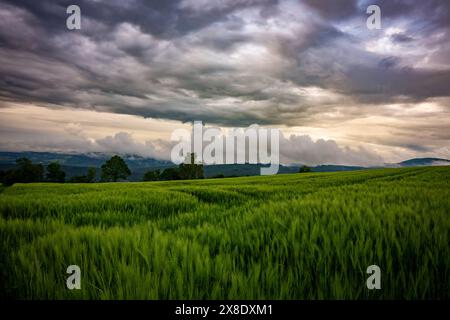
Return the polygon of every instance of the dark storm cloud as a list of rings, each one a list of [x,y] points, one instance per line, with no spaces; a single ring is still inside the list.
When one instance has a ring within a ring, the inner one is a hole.
[[[367,3],[378,5],[383,9],[383,16],[394,19],[397,18],[407,17],[411,20],[423,23],[437,27],[442,27],[450,25],[449,16],[450,18],[449,5],[448,0],[429,0],[425,1],[405,0],[392,0],[388,1],[384,0],[368,0],[364,2]],[[425,17],[425,21],[421,20]]]
[[[336,0],[332,1],[326,0],[303,0],[307,5],[318,12],[319,14],[328,19],[333,19],[337,20],[344,19],[354,16],[358,11],[358,0]]]
[[[410,42],[414,40],[414,38],[405,34],[401,33],[399,33],[391,36],[392,40],[396,42],[402,43],[406,43]]]
[[[411,101],[422,101],[430,97],[444,97],[450,95],[450,90],[448,86],[450,83],[450,71],[415,70],[407,67],[401,68],[375,69],[362,65],[355,65],[346,75],[347,82],[342,82],[338,87],[345,92],[352,92],[359,100],[369,102],[379,102],[386,103],[403,99],[407,99]],[[394,99],[394,97],[399,97],[399,99]]]
[[[365,29],[366,7],[373,2],[349,1],[196,0],[164,1],[123,0],[105,1],[57,1],[7,0],[0,3],[0,95],[4,101],[28,102],[53,107],[63,106],[186,121],[198,120],[231,126],[258,124],[297,125],[314,124],[319,126],[337,119],[343,120],[364,117],[376,112],[370,106],[387,103],[419,102],[450,95],[449,42],[450,1],[373,1],[382,8],[383,28],[380,32]],[[82,31],[69,31],[65,28],[66,6],[78,3],[82,12]],[[366,49],[375,41],[386,41],[396,49],[392,53]],[[398,27],[406,29],[386,35],[385,29]],[[335,112],[335,117],[320,116]]]
[[[31,0],[5,0],[6,3],[25,9],[40,19],[41,24],[35,23],[46,28],[51,33],[61,29],[61,25],[65,25],[66,15],[62,14],[68,6],[74,4],[80,6],[84,17],[100,22],[110,28],[121,23],[132,23],[141,27],[144,32],[163,38],[168,38],[180,36],[226,18],[233,11],[256,5],[265,6],[276,9],[277,0],[231,0],[222,2],[223,5],[215,7],[211,6],[208,10],[197,11],[187,6],[179,6],[183,2],[179,0],[150,1],[146,0],[131,0],[127,1],[119,0],[98,1],[88,0],[43,0],[39,1]]]
[[[381,59],[379,63],[378,64],[379,67],[386,69],[394,67],[394,66],[398,65],[400,59],[399,59],[396,57],[391,56],[386,58]]]

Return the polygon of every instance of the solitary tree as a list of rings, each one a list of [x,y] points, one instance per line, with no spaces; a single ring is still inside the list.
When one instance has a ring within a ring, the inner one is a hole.
[[[65,173],[61,168],[60,164],[57,162],[51,162],[47,167],[47,169],[46,180],[50,182],[64,182],[65,180]]]
[[[125,179],[131,174],[130,170],[123,159],[119,156],[115,155],[108,160],[102,165],[101,170],[102,170],[101,175],[102,181],[111,181],[115,182],[120,179]]]

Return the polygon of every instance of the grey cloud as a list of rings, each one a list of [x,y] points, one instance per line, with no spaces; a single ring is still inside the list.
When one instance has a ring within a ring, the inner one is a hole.
[[[119,132],[113,136],[109,136],[95,141],[96,149],[103,152],[123,154],[129,154],[160,159],[170,160],[170,152],[172,144],[169,142],[159,140],[153,141],[146,141],[145,143],[137,142],[128,132]]]
[[[326,0],[304,0],[303,2],[307,4],[310,7],[317,11],[319,14],[328,19],[336,19],[336,20],[348,18],[354,15],[358,11],[358,7],[357,2],[359,1],[353,0],[336,0],[332,1]]]
[[[371,67],[366,65],[354,65],[345,72],[341,82],[335,84],[335,90],[348,94],[352,94],[352,96],[362,103],[372,103],[377,104],[384,103],[407,102],[407,101],[414,102],[423,101],[432,97],[446,97],[450,95],[450,71],[434,71],[423,69],[414,69],[406,67],[394,68],[386,59],[383,63],[383,69]]]
[[[403,33],[397,33],[391,36],[391,37],[393,41],[400,43],[406,43],[414,41],[414,38],[410,36]]]
[[[381,59],[377,66],[381,66],[379,67],[386,69],[394,67],[399,64],[400,59],[396,57],[390,56],[392,57],[389,57]]]
[[[31,151],[64,152],[75,152],[79,153],[98,152],[136,155],[165,160],[170,160],[171,150],[177,141],[157,140],[138,142],[129,132],[123,132],[97,139],[90,139],[84,135],[82,129],[74,124],[65,128],[64,132],[56,135],[51,131],[31,129],[16,131],[10,129],[1,131],[10,136],[12,143],[5,141],[0,141],[1,150],[18,151],[24,150]],[[340,147],[335,141],[320,139],[314,142],[309,135],[291,135],[287,138],[280,135],[280,162],[286,164],[306,164],[310,165],[331,164],[362,165],[377,165],[383,163],[383,159],[374,152],[361,148]]]
[[[40,1],[26,0],[4,0],[15,6],[23,8],[41,20],[33,25],[42,25],[51,33],[62,29],[61,26],[65,26],[66,15],[64,10],[70,5],[78,5],[82,10],[83,17],[96,21],[100,21],[111,29],[119,23],[132,23],[138,25],[146,32],[161,38],[168,38],[177,37],[227,18],[230,13],[243,8],[255,6],[261,7],[268,6],[273,7],[279,1],[269,0],[244,0],[220,1],[221,6],[202,6],[210,8],[206,10],[197,10],[189,6],[182,6],[183,1],[177,0],[152,1],[140,0],[131,0],[127,1],[119,0],[100,1],[80,0],[44,0]],[[205,4],[215,2],[208,0]]]
[[[1,150],[16,151],[58,152],[72,152],[81,153],[98,152],[124,154],[136,155],[158,159],[170,160],[170,152],[173,145],[172,141],[157,140],[138,142],[129,132],[119,132],[112,136],[108,136],[98,139],[89,139],[78,129],[71,128],[59,134],[45,130],[27,129],[18,131],[10,128],[0,130],[4,136],[8,136],[11,140],[0,140],[0,146]]]
[[[382,164],[384,160],[377,154],[362,147],[358,148],[341,147],[333,140],[328,140],[320,139],[313,141],[309,135],[291,135],[288,137],[280,136],[280,160],[284,163],[298,163],[310,165],[331,164],[340,164],[366,166],[373,166]]]
[[[319,126],[380,114],[374,106],[387,103],[427,101],[434,98],[450,96],[450,88],[448,15],[449,2],[385,1],[373,3],[381,5],[386,27],[395,27],[401,20],[407,31],[385,37],[404,48],[402,52],[385,54],[368,52],[365,47],[367,39],[376,36],[365,29],[365,3],[360,1],[255,1],[119,1],[7,1],[0,4],[0,96],[2,100],[32,103],[54,108],[63,107],[80,108],[184,121],[201,120],[207,123],[229,126],[245,126],[255,123],[262,125]],[[82,30],[73,32],[65,29],[65,6],[79,3],[83,14]],[[426,59],[446,67],[414,67],[414,60]],[[342,27],[362,21],[358,36]],[[418,52],[411,56],[403,56],[413,43]],[[118,136],[99,143],[121,142],[126,136]],[[449,104],[443,101],[442,107],[449,109]],[[309,88],[323,91],[310,93]],[[387,112],[383,116],[393,116]]]
[[[415,22],[423,25],[420,27],[439,27],[448,26],[450,23],[448,18],[450,17],[449,2],[445,0],[436,0],[420,1],[420,2],[413,0],[366,0],[365,3],[375,4],[381,7],[383,16],[392,19],[400,17],[408,17]],[[427,20],[422,20],[424,18]]]
[[[140,1],[97,3],[95,11],[92,2],[80,2],[84,13],[90,18],[112,26],[110,31],[105,34],[102,41],[85,37],[84,31],[78,36],[67,32],[55,38],[42,36],[42,29],[59,20],[53,17],[66,3],[62,1],[56,3],[44,2],[39,5],[30,1],[21,1],[14,4],[29,11],[18,9],[31,29],[35,25],[39,26],[37,33],[23,32],[23,36],[31,37],[27,43],[44,43],[42,50],[48,51],[53,60],[39,62],[39,66],[32,61],[49,59],[45,52],[38,52],[38,57],[22,64],[30,66],[21,72],[16,68],[12,70],[1,70],[4,75],[3,89],[12,96],[28,97],[32,101],[44,103],[86,105],[107,108],[111,95],[141,99],[138,109],[131,105],[128,112],[145,116],[159,116],[158,108],[163,104],[145,98],[149,93],[159,95],[162,89],[157,84],[161,77],[176,77],[179,81],[177,87],[164,86],[163,90],[187,89],[197,94],[199,98],[179,101],[173,91],[173,101],[168,101],[173,107],[166,108],[168,118],[176,105],[186,106],[203,105],[202,99],[211,99],[229,96],[247,100],[266,100],[268,108],[276,108],[278,103],[297,102],[295,96],[271,97],[264,93],[266,87],[271,85],[280,78],[291,79],[300,86],[316,86],[354,96],[364,103],[384,101],[399,95],[411,96],[415,99],[449,95],[445,88],[448,80],[447,74],[423,70],[385,68],[393,66],[394,57],[378,57],[385,63],[370,66],[370,59],[375,59],[354,45],[353,40],[331,25],[314,22],[309,26],[310,30],[302,38],[273,38],[274,48],[269,49],[288,62],[293,63],[292,68],[280,69],[278,74],[268,74],[263,80],[255,69],[246,71],[217,61],[201,65],[191,65],[192,61],[185,61],[186,65],[170,68],[171,62],[175,62],[175,66],[185,50],[197,49],[199,45],[216,51],[231,50],[237,45],[246,43],[267,45],[251,35],[241,33],[239,28],[229,32],[226,18],[230,12],[251,6],[260,5],[275,6],[276,2],[238,1],[220,3],[220,10],[225,21],[215,33],[200,34],[192,39],[183,39],[162,44],[154,35],[159,35],[141,21],[139,17],[144,12],[157,12],[162,15],[168,15],[187,16],[195,21],[196,8],[182,7],[177,1],[144,3]],[[315,1],[306,3],[322,12],[347,12],[344,16],[351,15],[355,7],[353,2],[340,3],[327,1]],[[17,52],[5,52],[5,66],[18,58]],[[397,85],[391,86],[389,92],[382,90],[386,77]],[[122,112],[128,106],[118,107],[111,104],[108,110]],[[343,50],[345,54],[325,53],[334,47]],[[59,89],[58,75],[64,78],[65,88]],[[25,27],[17,21],[12,21],[19,29]],[[94,101],[79,101],[94,95]],[[59,63],[64,70],[53,70]],[[211,19],[211,23],[217,23],[221,19]],[[218,10],[213,5],[208,11]],[[437,79],[442,79],[442,85],[437,84]],[[41,68],[44,64],[48,65],[48,70]],[[52,74],[54,78],[46,79],[48,74]],[[216,121],[221,124],[219,113]],[[65,28],[50,28],[57,31]],[[250,122],[260,119],[254,117]],[[67,41],[58,40],[64,37]],[[84,92],[80,97],[79,90]],[[41,18],[41,23],[35,23]],[[187,28],[182,30],[196,30]]]

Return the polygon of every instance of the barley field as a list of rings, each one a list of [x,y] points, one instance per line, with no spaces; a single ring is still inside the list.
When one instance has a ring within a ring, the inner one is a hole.
[[[450,299],[450,167],[423,167],[419,168],[384,169],[349,172],[289,174],[275,176],[136,183],[60,184],[20,184],[0,189],[0,282],[2,298],[40,299]],[[367,267],[374,264],[381,268],[381,290],[370,290],[366,288]],[[81,290],[68,290],[66,286],[68,265],[78,265],[81,269]]]

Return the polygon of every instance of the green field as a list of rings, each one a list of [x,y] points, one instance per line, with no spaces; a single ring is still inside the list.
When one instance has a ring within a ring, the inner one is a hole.
[[[42,299],[287,299],[435,299],[450,298],[450,167],[424,167],[419,168],[385,169],[335,173],[290,174],[273,176],[141,183],[55,184],[18,184],[0,191],[1,296],[11,298]],[[66,268],[73,264],[80,265],[82,290],[67,290],[66,285]],[[373,263],[381,267],[381,290],[367,290],[366,285],[366,268]]]

